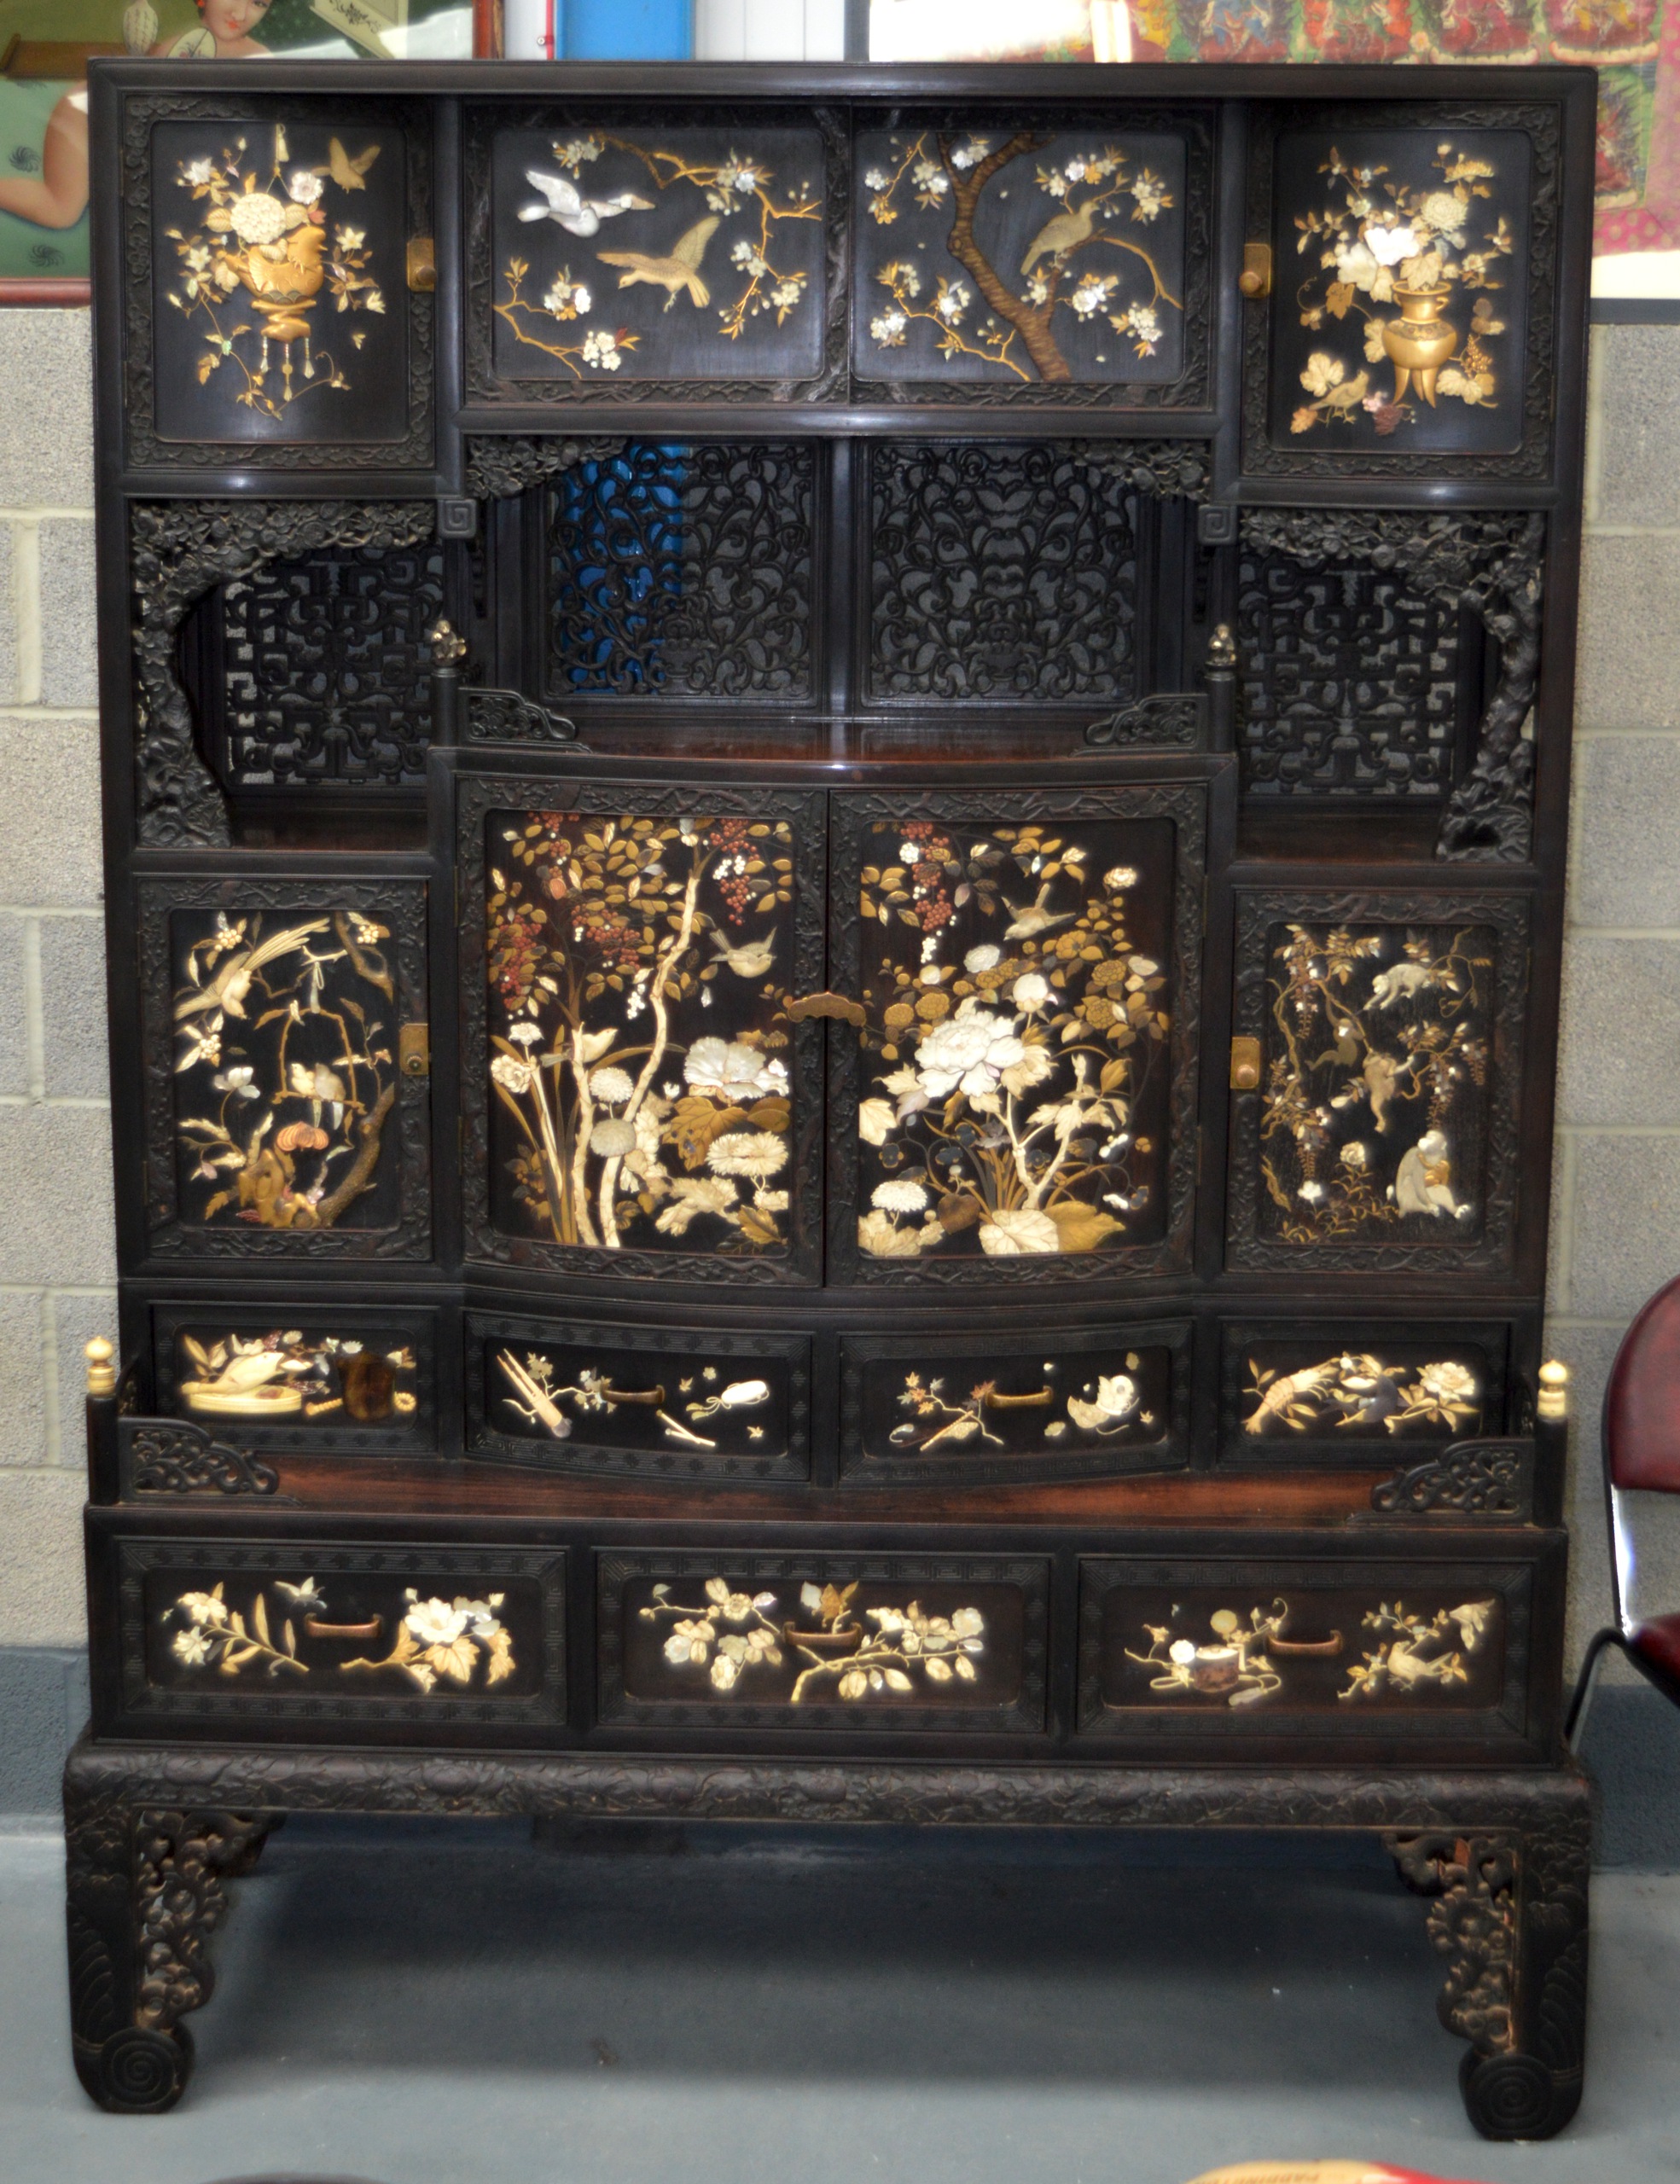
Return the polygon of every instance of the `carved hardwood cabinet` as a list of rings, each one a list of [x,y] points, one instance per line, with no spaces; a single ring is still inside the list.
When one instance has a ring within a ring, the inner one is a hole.
[[[138,2111],[179,2097],[225,1889],[284,1811],[315,1809],[1345,1828],[1381,1835],[1428,1906],[1472,2121],[1495,2137],[1555,2132],[1580,2098],[1588,1850],[1584,1786],[1559,1746],[1564,1395],[1539,1356],[1577,578],[1593,79],[1561,71],[381,67],[116,63],[95,67],[101,635],[122,1343],[90,1376],[93,1721],[67,1780],[76,2064],[96,2100]]]

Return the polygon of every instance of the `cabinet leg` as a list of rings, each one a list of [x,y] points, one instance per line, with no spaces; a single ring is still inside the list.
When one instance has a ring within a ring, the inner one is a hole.
[[[1482,2136],[1501,2141],[1552,2137],[1569,2123],[1580,2103],[1584,2056],[1590,1844],[1585,1821],[1570,1814],[1547,1828],[1518,1835],[1389,1834],[1384,1839],[1405,1882],[1430,1900],[1427,1925],[1431,1940],[1449,1966],[1438,2010],[1445,2028],[1471,2043],[1460,2065],[1460,2084],[1468,2118]]]
[[[208,2001],[214,1985],[206,1940],[227,1910],[224,1881],[249,1870],[276,1816],[138,1807],[104,1787],[85,1788],[70,1780],[66,1786],[67,1920],[73,2059],[83,2088],[102,2108],[119,2113],[161,2113],[178,2101],[190,2072],[193,2047],[181,2018]]]

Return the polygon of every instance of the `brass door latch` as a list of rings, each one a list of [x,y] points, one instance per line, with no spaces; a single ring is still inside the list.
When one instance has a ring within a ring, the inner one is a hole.
[[[1271,292],[1273,277],[1271,246],[1264,242],[1248,242],[1244,245],[1242,270],[1237,282],[1240,293],[1247,299],[1257,300],[1269,297]]]
[[[406,281],[409,289],[415,293],[434,293],[437,286],[437,275],[433,238],[428,235],[411,238],[406,247]]]
[[[1231,1089],[1248,1091],[1259,1089],[1261,1079],[1261,1043],[1258,1037],[1233,1037],[1230,1043],[1229,1083]]]
[[[426,1021],[413,1021],[400,1025],[398,1035],[398,1066],[400,1073],[409,1077],[426,1077],[430,1072],[429,1025]]]

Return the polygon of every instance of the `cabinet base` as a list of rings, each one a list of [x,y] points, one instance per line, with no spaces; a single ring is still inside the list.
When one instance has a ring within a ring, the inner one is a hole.
[[[1247,1828],[1376,1834],[1408,1884],[1427,1900],[1427,1932],[1447,1966],[1439,2012],[1446,2028],[1468,2042],[1460,2082],[1470,2122],[1491,2140],[1548,2138],[1568,2123],[1580,2101],[1584,2048],[1590,1833],[1587,1783],[1572,1767],[1508,1772],[1003,1766],[591,1756],[498,1756],[96,1745],[82,1740],[67,1764],[67,1913],[73,2048],[78,2075],[92,2099],[112,2112],[160,2113],[181,2098],[193,2061],[183,2017],[209,2001],[214,1982],[206,1942],[227,1909],[226,1884],[253,1866],[269,1830],[291,1810],[530,1817],[574,1822],[620,1817],[862,1824]]]

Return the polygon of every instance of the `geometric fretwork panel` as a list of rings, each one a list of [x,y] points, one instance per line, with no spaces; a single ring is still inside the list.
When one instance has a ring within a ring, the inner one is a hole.
[[[253,578],[231,581],[220,590],[225,775],[230,788],[288,787],[309,784],[392,787],[422,781],[431,734],[430,655],[424,638],[444,612],[444,549],[435,541],[409,549],[325,549],[293,561],[270,562]]]
[[[1241,703],[1241,742],[1244,791],[1270,796],[1303,793],[1440,799],[1451,788],[1457,733],[1460,619],[1456,604],[1409,588],[1404,574],[1361,566],[1305,566],[1288,555],[1244,553],[1240,564],[1237,630]]]
[[[1136,695],[1138,551],[1131,488],[1067,444],[887,443],[872,447],[869,694],[873,699],[1032,701],[1126,700]]]
[[[581,696],[800,699],[811,693],[815,461],[811,444],[628,444],[613,457],[582,462],[557,479],[544,496],[547,558],[547,695],[562,701]]]

